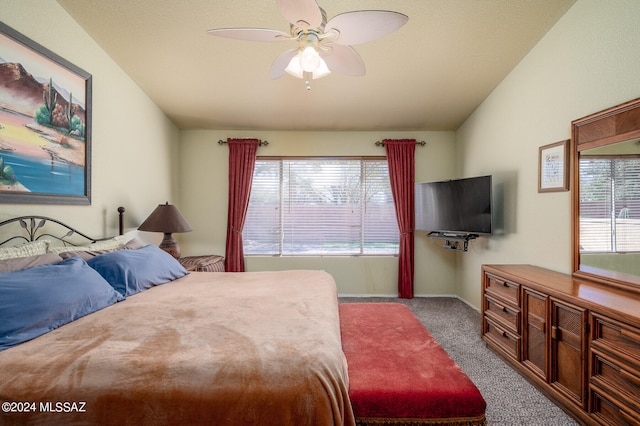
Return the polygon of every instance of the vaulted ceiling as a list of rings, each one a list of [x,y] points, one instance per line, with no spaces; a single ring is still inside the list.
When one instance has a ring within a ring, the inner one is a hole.
[[[289,32],[289,24],[280,14],[275,0],[59,0],[57,1],[181,129],[338,130],[455,130],[573,4],[574,0],[317,0],[329,17],[352,10],[393,10],[409,16],[409,22],[397,31],[380,39],[354,47],[363,58],[367,71],[364,77],[352,77],[334,73],[312,82],[312,90],[306,91],[304,81],[287,75],[273,81],[268,75],[272,62],[281,53],[297,45],[292,40],[267,43],[218,38],[205,33],[207,29],[230,27],[260,27]]]

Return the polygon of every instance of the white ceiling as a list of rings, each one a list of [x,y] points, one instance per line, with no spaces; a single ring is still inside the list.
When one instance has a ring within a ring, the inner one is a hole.
[[[280,53],[296,46],[294,41],[266,43],[219,38],[206,34],[207,29],[226,27],[263,27],[289,32],[289,25],[280,14],[274,0],[59,0],[60,4],[181,129],[314,130],[455,130],[571,6],[574,0],[317,0],[330,18],[340,13],[356,10],[392,10],[409,15],[409,22],[399,30],[378,40],[355,46],[368,68],[365,77],[352,77],[336,74],[312,81],[312,90],[307,92],[303,81],[287,75],[276,80],[269,79],[270,64]]]

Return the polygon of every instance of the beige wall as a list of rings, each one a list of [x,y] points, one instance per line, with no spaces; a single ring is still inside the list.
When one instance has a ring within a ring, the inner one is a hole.
[[[269,146],[259,148],[258,155],[325,156],[369,155],[384,155],[384,148],[375,146],[374,142],[387,138],[413,138],[426,141],[428,145],[416,148],[416,182],[449,178],[455,164],[455,141],[453,132],[275,132],[204,131],[181,131],[181,187],[180,208],[195,232],[180,235],[183,254],[224,253],[226,235],[228,152],[226,145],[218,145],[217,140],[225,140],[229,137],[254,137],[269,141]],[[246,261],[247,270],[324,269],[335,277],[340,294],[397,295],[397,257],[329,257],[248,257]],[[441,242],[431,240],[418,234],[415,240],[416,263],[415,294],[453,294],[455,255],[441,248]]]
[[[480,268],[482,263],[530,263],[566,273],[571,272],[570,192],[538,194],[537,189],[538,147],[570,138],[572,120],[640,96],[640,25],[640,9],[636,0],[579,0],[491,94],[457,132],[458,164],[462,175],[467,176],[489,173],[493,174],[502,218],[503,231],[487,240],[486,246],[473,244],[471,252],[457,255],[456,293],[477,308],[480,303]]]
[[[117,233],[117,207],[122,205],[127,208],[126,228],[136,228],[159,202],[172,201],[177,190],[178,168],[178,129],[141,90],[54,0],[0,0],[1,19],[4,23],[91,74],[93,79],[92,184],[92,204],[88,206],[63,206],[16,204],[0,204],[0,220],[24,214],[42,214],[58,218],[96,237],[108,236]],[[149,239],[153,240],[158,237],[150,234]]]

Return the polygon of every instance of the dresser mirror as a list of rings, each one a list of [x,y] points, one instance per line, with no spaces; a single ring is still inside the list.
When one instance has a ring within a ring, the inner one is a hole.
[[[572,209],[573,231],[573,251],[572,255],[574,276],[591,279],[613,286],[632,290],[640,293],[640,98],[577,120],[572,122],[572,178],[573,204]]]

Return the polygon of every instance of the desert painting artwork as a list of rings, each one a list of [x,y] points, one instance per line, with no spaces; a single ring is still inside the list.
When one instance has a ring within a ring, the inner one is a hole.
[[[73,65],[4,25],[0,25],[0,202],[79,204],[90,204],[90,106],[91,76]]]

